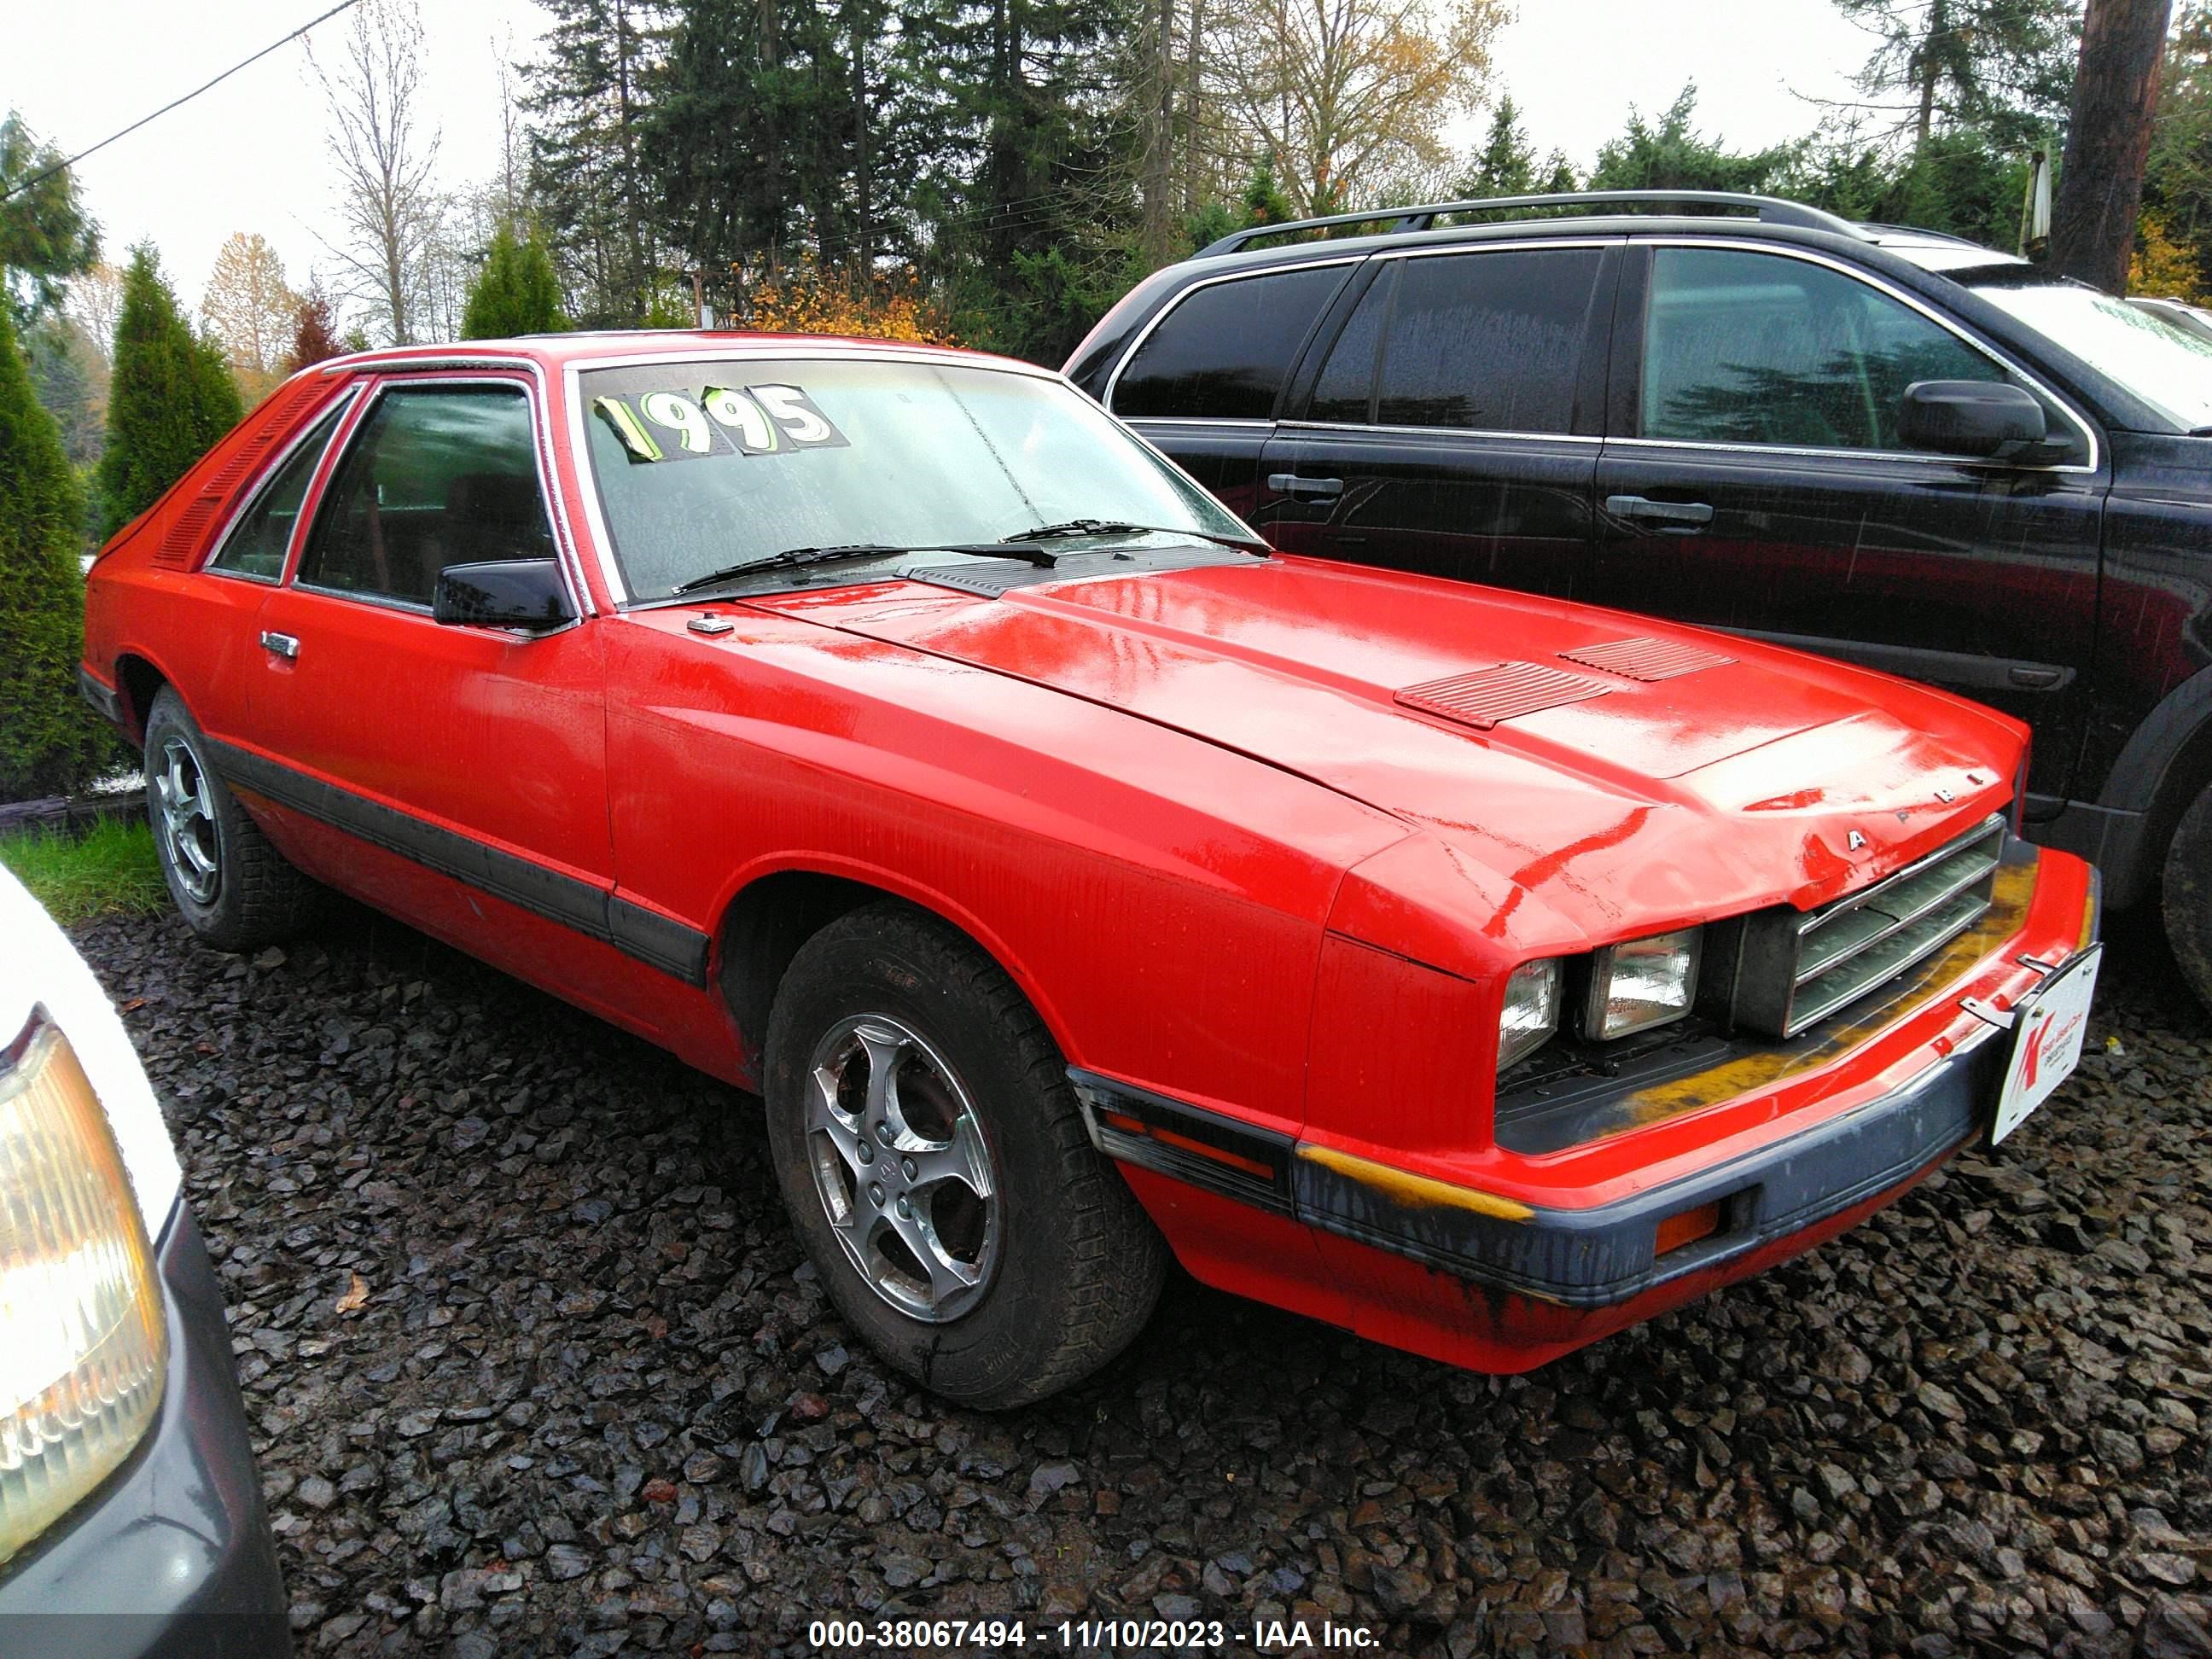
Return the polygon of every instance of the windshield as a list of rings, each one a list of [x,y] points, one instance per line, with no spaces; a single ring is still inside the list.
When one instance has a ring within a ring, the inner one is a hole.
[[[617,559],[632,596],[660,599],[702,574],[788,550],[881,544],[887,549],[994,543],[1037,527],[1080,518],[1255,541],[1259,539],[1186,477],[1142,446],[1080,394],[1054,380],[980,366],[877,360],[683,358],[647,365],[587,371],[581,376],[593,472]],[[887,551],[881,558],[761,573],[748,581],[876,580],[903,558]]]
[[[2074,353],[2159,411],[2185,432],[2212,425],[2212,342],[2198,339],[2141,308],[2091,289],[2072,285],[2036,283],[2022,285],[1977,285],[1973,291]]]

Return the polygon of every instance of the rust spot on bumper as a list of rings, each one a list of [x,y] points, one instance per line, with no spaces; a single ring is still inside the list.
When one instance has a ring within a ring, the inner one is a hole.
[[[1510,1222],[1527,1222],[1534,1213],[1529,1206],[1479,1189],[1453,1185],[1318,1145],[1303,1142],[1297,1148],[1297,1157],[1329,1170],[1405,1207],[1421,1209],[1447,1208],[1461,1210]]]

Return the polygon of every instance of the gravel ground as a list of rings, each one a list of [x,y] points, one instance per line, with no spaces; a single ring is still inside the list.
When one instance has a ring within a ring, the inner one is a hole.
[[[1995,1156],[1969,1158],[1873,1222],[1802,1261],[1522,1379],[1486,1379],[1421,1361],[1180,1281],[1134,1352],[1073,1395],[1005,1418],[951,1409],[884,1370],[841,1327],[781,1219],[752,1104],[665,1056],[402,927],[349,907],[304,943],[246,960],[199,948],[174,920],[87,926],[76,936],[131,1024],[177,1134],[190,1194],[220,1267],[302,1653],[805,1652],[811,1614],[1216,1617],[1357,1621],[1389,1652],[2212,1654],[2212,1022],[2185,999],[2155,932],[2122,918],[2084,1072]]]

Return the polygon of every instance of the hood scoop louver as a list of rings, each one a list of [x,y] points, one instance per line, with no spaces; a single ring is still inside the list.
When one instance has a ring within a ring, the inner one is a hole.
[[[1708,668],[1726,665],[1736,660],[1692,644],[1652,636],[1640,636],[1584,647],[1559,653],[1564,659],[1638,681],[1657,682],[1675,678]]]
[[[1397,690],[1394,700],[1405,708],[1486,731],[1503,720],[1602,696],[1613,688],[1588,677],[1529,662],[1507,661]]]

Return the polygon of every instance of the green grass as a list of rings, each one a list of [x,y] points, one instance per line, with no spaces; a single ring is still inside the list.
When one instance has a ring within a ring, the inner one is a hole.
[[[0,862],[12,871],[59,923],[68,926],[105,915],[145,915],[164,908],[168,901],[149,826],[143,819],[102,819],[82,836],[38,829],[0,838]]]

